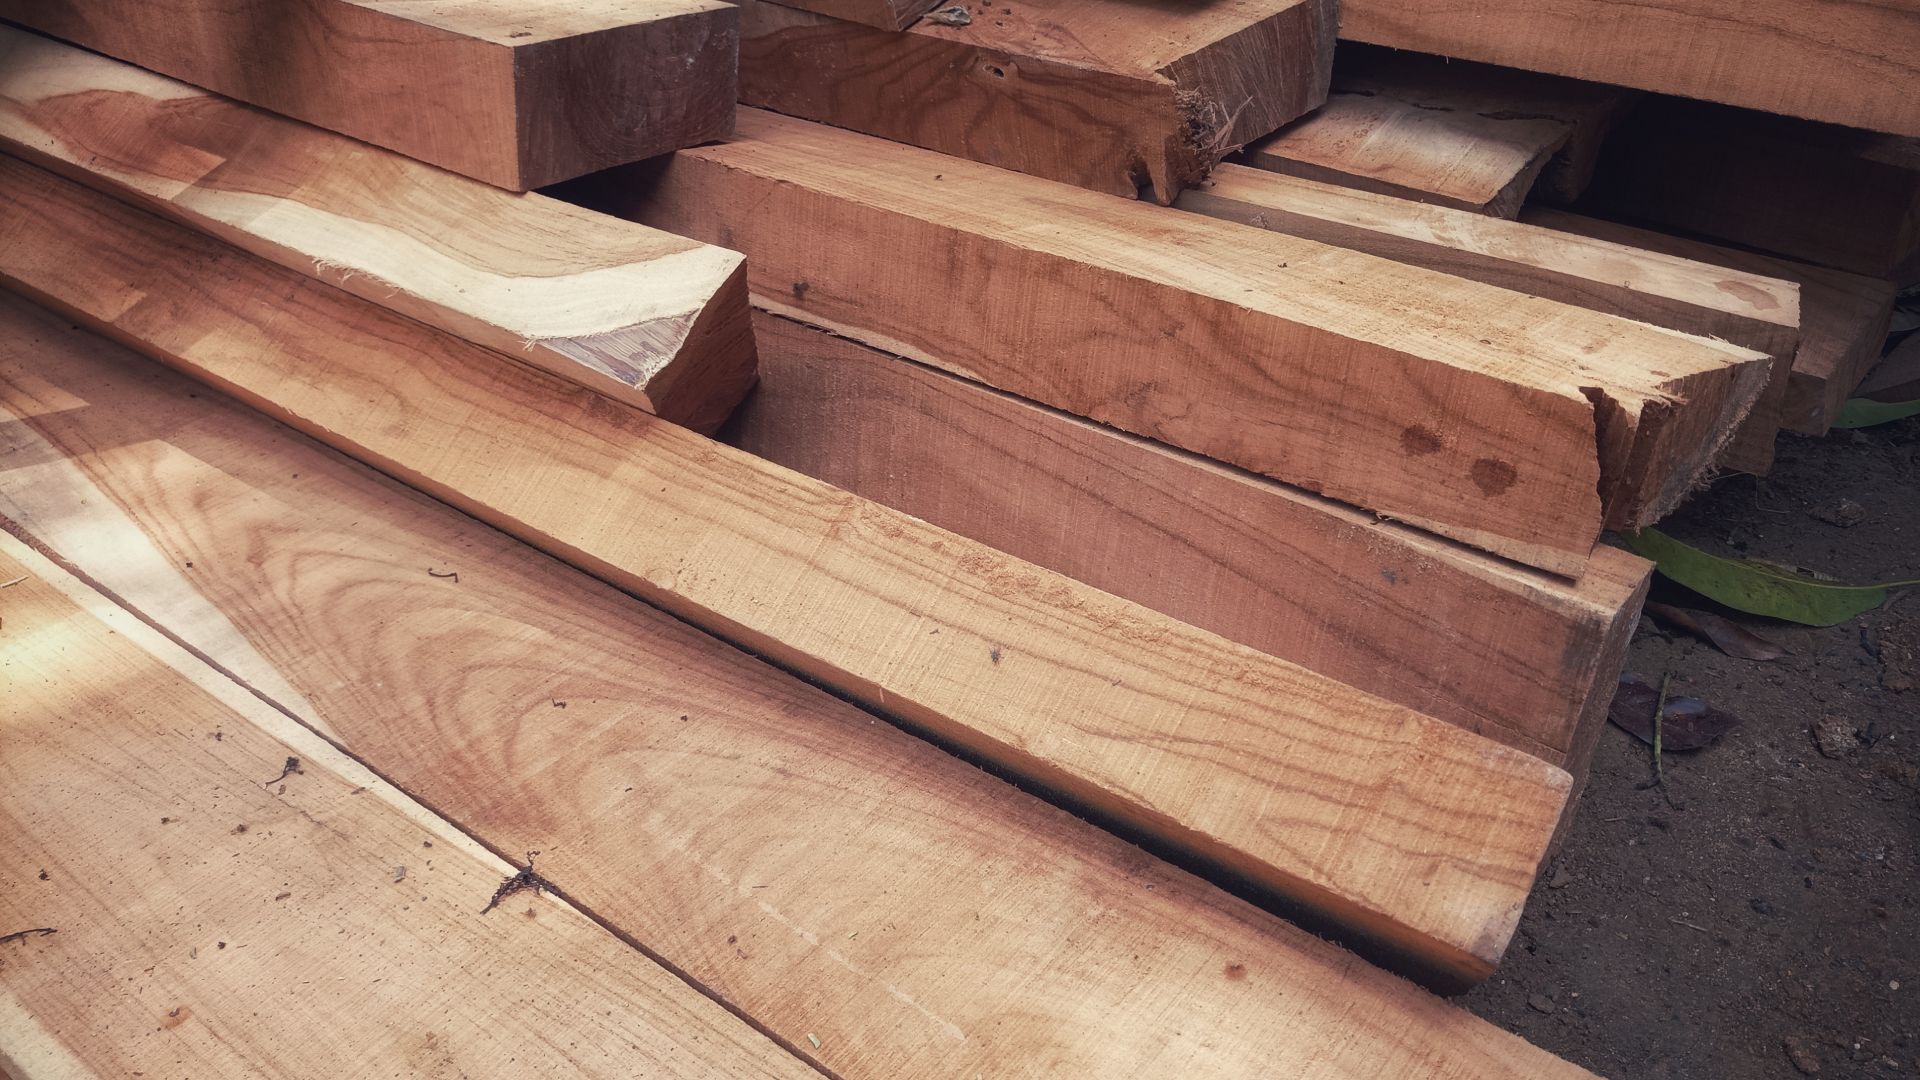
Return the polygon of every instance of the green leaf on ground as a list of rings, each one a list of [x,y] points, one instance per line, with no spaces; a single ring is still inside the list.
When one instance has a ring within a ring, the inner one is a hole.
[[[1885,402],[1867,398],[1853,398],[1843,403],[1831,426],[1838,429],[1856,429],[1880,425],[1920,414],[1920,400],[1900,402]]]
[[[1883,603],[1892,589],[1920,584],[1920,579],[1860,586],[1833,583],[1771,565],[1716,556],[1680,542],[1652,527],[1622,536],[1626,548],[1654,562],[1661,575],[1735,610],[1812,626],[1829,626],[1844,622]]]

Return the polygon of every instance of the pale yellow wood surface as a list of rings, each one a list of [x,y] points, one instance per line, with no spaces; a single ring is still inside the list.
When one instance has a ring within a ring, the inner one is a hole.
[[[1920,38],[1920,2],[1909,0],[1648,0],[1629,4],[1610,0],[1459,0],[1439,5],[1427,0],[1345,0],[1341,11],[1342,38],[1540,71],[1901,134],[1920,135],[1920,96],[1913,92],[1920,70],[1913,43]]]
[[[799,1077],[816,1075],[770,1040],[560,900],[527,892],[484,917],[478,913],[513,868],[313,734],[77,581],[11,536],[0,539],[0,793],[0,932],[52,929],[8,944],[0,958],[0,1070],[23,1080],[80,1077],[602,1076]]]
[[[0,0],[0,16],[129,62],[504,188],[523,191],[722,136],[730,129],[738,35],[737,11],[717,0],[139,0]]]
[[[61,551],[106,518],[128,521],[161,560],[189,568],[201,604],[222,611],[353,751],[502,851],[541,850],[538,865],[566,894],[838,1076],[858,1080],[927,1076],[1298,1078],[1302,1080],[1516,1080],[1586,1075],[987,774],[190,381],[11,298],[0,298],[0,393],[6,438],[39,440],[0,452],[0,487],[18,487],[22,456],[67,456],[85,479],[60,513],[24,525],[34,539]],[[81,567],[151,620],[187,635],[180,599],[96,552]],[[235,656],[229,637],[189,639],[221,663]]]
[[[1769,362],[1758,354],[1344,249],[1087,192],[815,124],[743,108],[734,142],[676,153],[662,169],[617,170],[574,196],[659,227],[736,247],[747,254],[750,289],[762,306],[1048,405],[1261,473],[1567,576],[1579,573],[1603,524],[1649,523],[1684,497],[1765,385]]]
[[[1316,107],[1326,99],[1336,17],[1333,0],[1192,0],[1175,6],[1115,0],[1031,0],[1015,5],[974,0],[941,8],[966,12],[965,20],[928,18],[899,33],[761,0],[744,0],[741,11],[741,102],[1128,198],[1147,183],[1162,202],[1201,177],[1226,154]]]
[[[1486,973],[1509,937],[1570,784],[1566,773],[1498,744],[1139,607],[506,360],[28,166],[0,161],[0,219],[18,242],[0,250],[0,278],[421,488],[740,643],[1348,924],[1469,977]]]
[[[753,356],[739,254],[582,211],[552,198],[505,192],[320,129],[269,114],[113,60],[21,31],[0,26],[0,147],[388,307],[697,429],[712,429],[737,403],[752,381]]]

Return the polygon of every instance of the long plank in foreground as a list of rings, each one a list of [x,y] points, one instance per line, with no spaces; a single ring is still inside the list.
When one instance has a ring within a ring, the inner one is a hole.
[[[1772,357],[1768,385],[1720,463],[1762,473],[1769,465],[1800,337],[1800,286],[1788,281],[1607,241],[1233,165],[1222,165],[1206,184],[1182,194],[1177,207],[1355,250],[1700,336],[1718,338]]]
[[[1284,1076],[1315,1080],[1585,1076],[1551,1057],[999,780],[241,406],[14,299],[0,297],[0,389],[9,418],[0,475],[9,517],[139,611],[253,686],[287,685],[271,696],[503,851],[540,850],[538,866],[565,894],[837,1076],[860,1080],[914,1076]]]
[[[467,0],[429,5],[368,0],[141,0],[132,4],[96,0],[0,0],[0,16],[140,66],[497,186],[520,192],[719,137],[729,131],[736,83],[737,14],[720,0]]]
[[[1128,198],[1147,183],[1163,201],[1200,178],[1227,153],[1319,105],[1326,97],[1335,22],[1332,0],[1200,0],[1175,6],[1098,0],[1034,0],[1018,5],[968,2],[963,26],[927,19],[899,33],[760,0],[744,0],[741,9],[741,102]]]
[[[1603,545],[1576,583],[1520,567],[1259,477],[1082,420],[776,316],[757,313],[763,378],[722,437],[760,456],[1159,611],[1582,773],[1569,754],[1611,694],[1650,568],[1645,561]]]
[[[364,297],[698,430],[712,430],[751,386],[754,360],[740,255],[585,211],[545,196],[505,192],[317,128],[278,117],[110,59],[14,29],[0,27],[0,147]]]
[[[335,749],[3,532],[0,539],[0,783],[0,929],[51,931],[8,943],[0,972],[0,1071],[19,1080],[150,1075],[217,1077],[470,1076],[814,1077],[814,1073],[780,1047],[565,903],[524,894],[486,917],[478,913],[513,868]]]
[[[447,501],[745,646],[1224,869],[1247,877],[1360,933],[1468,978],[1487,973],[1505,945],[1568,791],[1566,773],[1488,740],[1178,622],[651,417],[19,163],[0,162],[0,220],[17,240],[0,252],[0,278]]]
[[[1457,0],[1443,5],[1424,0],[1344,0],[1341,11],[1341,38],[1626,86],[1898,134],[1920,135],[1919,59],[1912,46],[1920,37],[1920,2],[1909,0],[1660,0],[1626,4],[1611,0]]]
[[[1567,576],[1580,573],[1602,526],[1650,522],[1681,499],[1763,387],[1768,363],[1757,354],[1351,251],[1104,196],[789,118],[743,109],[735,142],[679,153],[649,169],[615,170],[570,195],[681,234],[723,242],[748,255],[750,291],[764,307],[1061,409],[1267,475]]]
[[[1329,99],[1324,108],[1249,146],[1242,159],[1253,167],[1505,218],[1513,217],[1538,181],[1561,200],[1576,198],[1590,179],[1601,141],[1632,96],[1618,88],[1414,54],[1399,54],[1346,42],[1337,52]]]
[[[1521,217],[1525,223],[1799,284],[1801,303],[1801,337],[1781,406],[1781,427],[1800,434],[1823,435],[1840,408],[1878,358],[1884,344],[1896,294],[1892,283],[1791,260],[1729,248],[1647,229],[1545,208],[1528,208]]]

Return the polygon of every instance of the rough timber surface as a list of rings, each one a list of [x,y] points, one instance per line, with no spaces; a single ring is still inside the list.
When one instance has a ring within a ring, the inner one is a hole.
[[[119,555],[88,556],[80,567],[127,603],[248,681],[263,668],[305,696],[295,710],[498,849],[542,851],[538,868],[567,895],[836,1076],[859,1080],[914,1076],[1176,1076],[1209,1080],[1265,1075],[1315,1080],[1571,1080],[1585,1074],[1009,785],[174,374],[12,300],[0,308],[14,354],[0,364],[12,454],[0,455],[0,487],[11,496],[44,491],[55,468],[75,498],[18,524],[65,556],[74,538],[114,530]],[[161,593],[133,555],[180,569],[184,591]]]
[[[1556,74],[1897,134],[1920,135],[1920,59],[1912,45],[1920,36],[1920,0],[1643,0],[1456,0],[1442,5],[1426,0],[1344,0],[1339,33],[1345,39]]]
[[[1483,977],[1498,958],[1568,793],[1567,773],[1488,740],[1178,622],[651,417],[49,175],[18,165],[0,172],[0,219],[18,242],[0,250],[0,278],[88,324],[187,371],[443,499],[710,629],[1228,872],[1243,875],[1357,933],[1463,978]]]
[[[1526,569],[1304,492],[1044,407],[776,316],[755,313],[763,378],[721,437],[760,456],[1184,621],[1508,744],[1580,774],[1570,754],[1586,724],[1600,720],[1591,702],[1611,699],[1621,650],[1635,623],[1650,564],[1610,546],[1600,546],[1577,582]]]
[[[0,0],[0,16],[167,75],[504,188],[523,191],[722,136],[729,130],[736,84],[737,16],[731,5],[713,0],[359,0]]]
[[[0,1073],[22,1080],[127,1077],[555,1076],[808,1077],[817,1075],[773,1042],[563,902],[527,893],[487,917],[478,912],[513,868],[365,768],[3,532],[0,539],[0,811],[0,933],[27,932],[0,956]]]
[[[926,18],[901,34],[759,0],[744,0],[741,11],[741,102],[1128,198],[1148,183],[1163,202],[1204,175],[1225,154],[1318,106],[1326,97],[1334,30],[1333,0],[1204,0],[1168,5],[1092,0],[1035,0],[1014,4],[967,0],[963,26]]]
[[[505,192],[320,129],[285,119],[70,46],[0,26],[0,147],[368,299],[699,430],[718,425],[752,383],[753,355],[739,254],[596,215],[542,195]]]
[[[676,153],[661,166],[611,171],[568,195],[661,228],[737,248],[747,255],[750,290],[763,307],[1067,411],[1279,479],[1569,577],[1580,573],[1603,525],[1648,524],[1686,495],[1763,388],[1769,362],[1750,352],[1348,250],[1101,195],[757,110],[742,110],[734,142]]]

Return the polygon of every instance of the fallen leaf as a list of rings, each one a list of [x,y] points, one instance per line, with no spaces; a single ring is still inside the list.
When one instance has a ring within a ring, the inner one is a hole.
[[[1735,610],[1813,626],[1832,626],[1884,604],[1890,590],[1915,585],[1920,581],[1900,581],[1861,586],[1829,583],[1810,575],[1755,561],[1743,561],[1716,556],[1680,542],[1652,527],[1621,536],[1626,548],[1654,562],[1661,575]]]
[[[1857,429],[1880,425],[1920,414],[1920,400],[1897,402],[1888,402],[1867,398],[1853,398],[1844,402],[1832,421],[1831,426],[1836,429]]]
[[[1730,620],[1716,614],[1649,601],[1643,609],[1663,625],[1684,631],[1711,643],[1728,655],[1753,661],[1772,661],[1787,655],[1786,650],[1758,634]]]
[[[1686,751],[1704,748],[1743,722],[1737,716],[1714,708],[1699,699],[1681,696],[1668,698],[1662,719],[1662,751]],[[1651,746],[1654,735],[1653,715],[1659,696],[1658,689],[1633,673],[1623,673],[1609,709],[1609,721]]]

